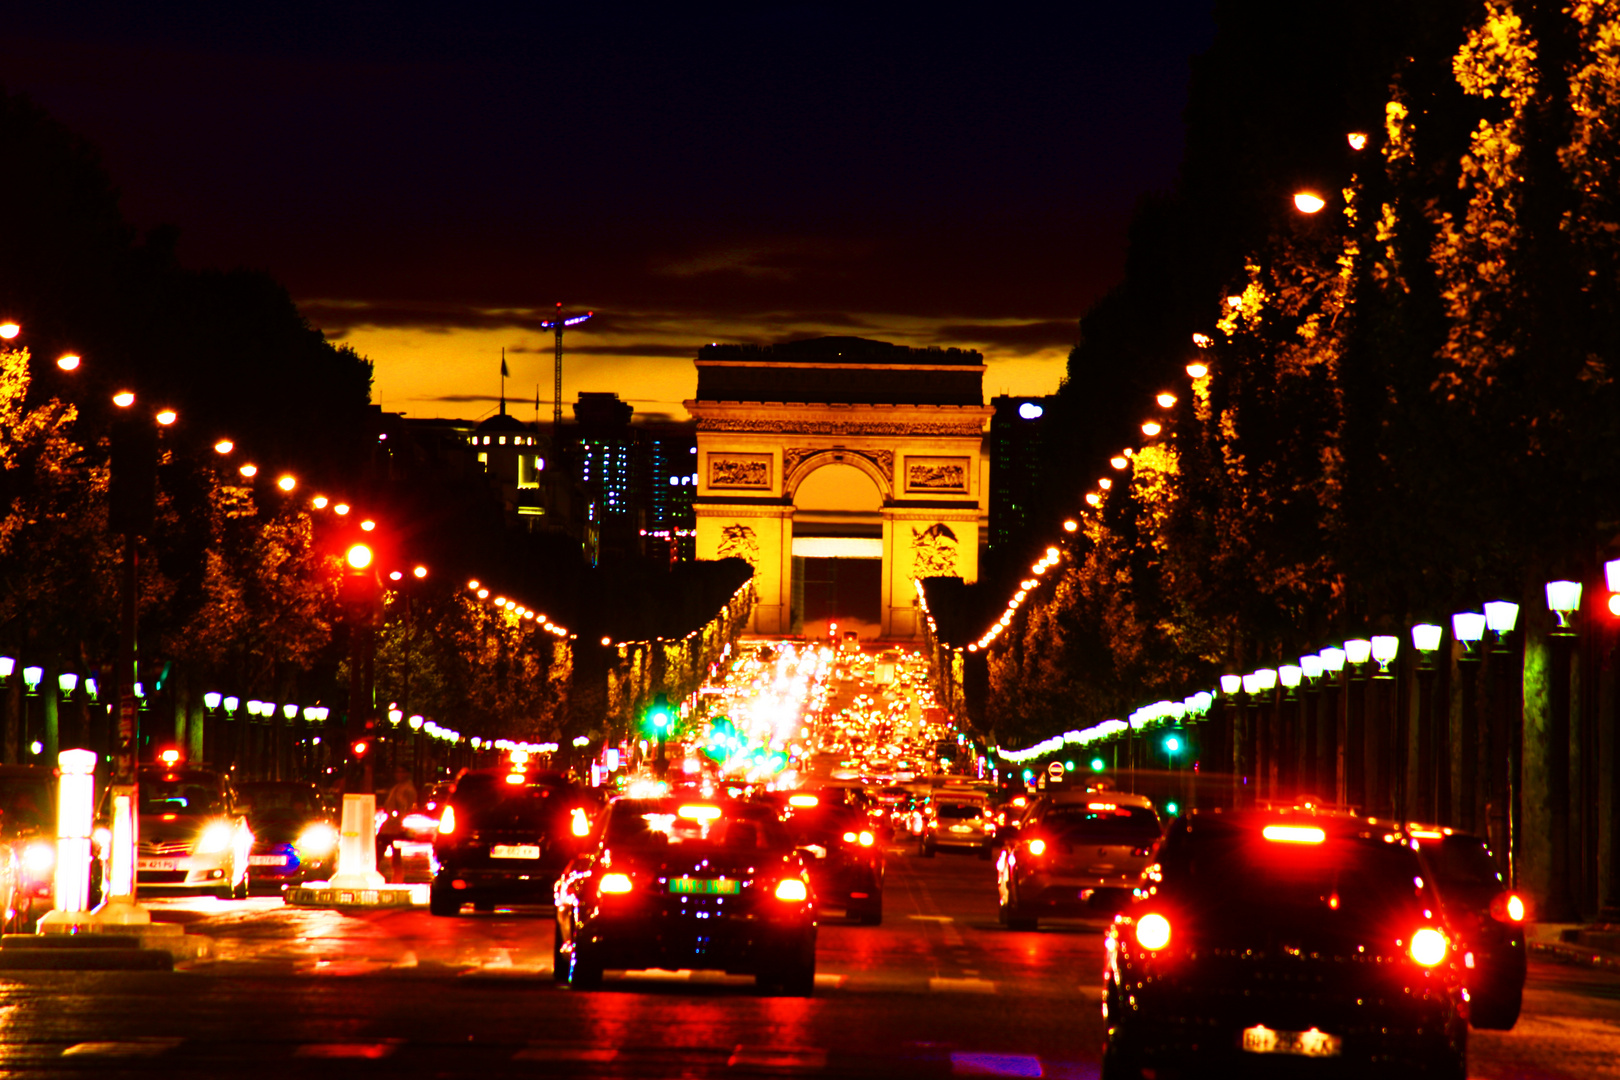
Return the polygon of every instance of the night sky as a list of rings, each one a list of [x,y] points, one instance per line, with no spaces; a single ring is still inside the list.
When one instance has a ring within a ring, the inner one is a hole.
[[[714,341],[770,341],[832,333],[982,349],[990,360],[986,393],[1055,390],[1081,312],[1121,275],[1129,214],[1142,195],[1170,187],[1179,159],[1190,58],[1210,44],[1212,0],[1155,4],[1082,3],[1064,7],[791,5],[696,11],[597,4],[563,8],[394,3],[145,5],[61,2],[12,7],[0,45],[0,77],[99,146],[136,225],[177,224],[188,265],[263,267],[287,285],[310,321],[376,361],[374,401],[411,415],[480,416],[494,410],[500,348],[507,347],[518,416],[531,417],[536,384],[550,414],[550,336],[535,328],[557,301],[601,315],[570,338],[564,400],[583,390],[616,390],[643,412],[683,415],[696,347]]]

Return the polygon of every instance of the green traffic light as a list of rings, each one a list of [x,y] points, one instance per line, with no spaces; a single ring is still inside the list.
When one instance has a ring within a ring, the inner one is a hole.
[[[1176,736],[1172,735],[1167,737],[1164,741],[1164,748],[1166,753],[1173,756],[1179,752],[1181,748],[1181,740]]]
[[[1064,766],[1066,771],[1071,772],[1075,771],[1075,764],[1071,761],[1065,761]]]
[[[1178,803],[1170,802],[1165,805],[1165,809],[1168,815],[1175,816],[1179,813]]]
[[[1103,759],[1099,757],[1094,757],[1090,763],[1090,768],[1095,772],[1100,772],[1105,770],[1105,763]]]

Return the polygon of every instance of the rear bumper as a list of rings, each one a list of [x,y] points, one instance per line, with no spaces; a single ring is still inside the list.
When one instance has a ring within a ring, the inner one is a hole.
[[[591,948],[604,968],[617,969],[718,970],[733,974],[759,974],[773,971],[808,954],[813,957],[816,928],[813,920],[767,920],[741,915],[705,920],[665,915],[652,918],[622,918],[599,916],[580,928],[579,938]]]
[[[434,888],[447,890],[468,902],[492,901],[501,902],[548,904],[552,902],[557,871],[540,866],[531,866],[521,870],[490,868],[441,866],[433,881]]]

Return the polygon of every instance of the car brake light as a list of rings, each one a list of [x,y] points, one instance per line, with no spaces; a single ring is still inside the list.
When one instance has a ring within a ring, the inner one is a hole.
[[[1495,898],[1490,907],[1490,915],[1498,921],[1507,922],[1523,922],[1527,912],[1525,903],[1517,894],[1509,893],[1502,893]]]
[[[875,837],[870,831],[862,830],[859,834],[859,843],[863,846],[870,846],[874,843]]]
[[[1046,844],[1044,840],[1038,838],[1029,840],[1027,846],[1031,855],[1038,856],[1044,855],[1046,848]]]
[[[1413,960],[1422,966],[1431,967],[1438,965],[1445,959],[1448,949],[1448,944],[1444,934],[1433,928],[1426,927],[1418,930],[1413,934],[1409,947],[1409,953]]]
[[[1167,919],[1160,914],[1152,913],[1139,918],[1135,925],[1135,935],[1138,943],[1145,949],[1156,952],[1166,947],[1170,941],[1171,928]]]
[[[1269,841],[1278,842],[1319,844],[1325,841],[1325,830],[1316,827],[1302,826],[1269,825],[1262,829],[1262,836]]]
[[[700,805],[683,805],[677,809],[677,816],[683,819],[698,821],[706,824],[719,818],[723,814],[718,806]]]
[[[601,892],[611,894],[622,894],[630,892],[633,887],[633,883],[627,875],[615,872],[604,875],[599,886]]]
[[[438,825],[438,833],[442,835],[452,835],[456,828],[456,820],[453,806],[446,806]]]
[[[808,898],[808,891],[803,881],[795,878],[786,878],[779,883],[775,891],[775,895],[777,899],[790,902],[802,902]]]
[[[1153,852],[1153,845],[1147,845],[1132,849],[1131,853],[1133,857],[1142,858],[1150,857]]]
[[[810,808],[818,805],[819,800],[817,796],[808,794],[797,794],[790,797],[788,801],[790,805],[796,808]]]
[[[574,808],[571,813],[572,822],[571,827],[572,836],[581,837],[589,835],[591,825],[588,817],[582,809]]]

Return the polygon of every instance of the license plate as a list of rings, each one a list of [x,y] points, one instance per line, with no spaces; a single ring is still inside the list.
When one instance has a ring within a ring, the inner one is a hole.
[[[282,867],[288,865],[288,856],[282,854],[278,855],[250,855],[248,863],[252,866],[259,866]]]
[[[1279,1031],[1258,1025],[1242,1031],[1242,1051],[1254,1053],[1279,1054],[1310,1057],[1335,1057],[1341,1054],[1341,1038],[1313,1029],[1302,1032]]]
[[[963,825],[953,825],[949,827],[949,831],[953,833],[966,833],[971,831],[969,826]]]
[[[139,859],[137,863],[137,871],[176,871],[180,869],[178,859]]]
[[[540,847],[536,845],[493,845],[490,850],[490,857],[500,859],[540,859]]]
[[[676,878],[669,881],[669,892],[673,894],[708,895],[734,895],[740,893],[740,882],[732,879],[708,879]]]

